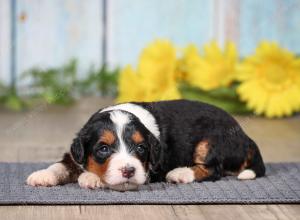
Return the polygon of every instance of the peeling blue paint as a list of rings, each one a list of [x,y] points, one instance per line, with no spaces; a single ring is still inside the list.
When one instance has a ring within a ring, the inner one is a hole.
[[[82,76],[92,64],[98,66],[107,61],[111,65],[135,64],[142,49],[150,42],[158,38],[165,38],[173,41],[176,46],[184,46],[190,43],[195,43],[199,47],[213,39],[219,39],[217,35],[228,36],[220,31],[231,30],[235,31],[241,55],[245,56],[253,52],[257,45],[262,40],[274,41],[296,53],[300,54],[300,0],[242,0],[237,3],[233,0],[229,1],[240,9],[238,16],[238,24],[222,22],[222,15],[230,16],[230,12],[224,13],[224,10],[228,10],[228,4],[225,8],[226,0],[213,1],[209,0],[150,0],[84,0],[3,0],[2,4],[12,5],[11,17],[7,16],[10,26],[1,26],[0,31],[11,31],[11,48],[9,58],[0,58],[0,64],[4,62],[11,64],[8,73],[0,73],[10,75],[11,85],[14,85],[22,72],[34,66],[45,68],[62,65],[74,57],[78,59],[80,64],[79,70]],[[216,26],[225,25],[216,31]],[[223,28],[226,24],[231,28]],[[1,44],[5,44],[2,39]]]
[[[300,1],[294,0],[243,0],[241,3],[240,26],[240,51],[243,56],[247,55],[253,52],[258,43],[262,40],[274,41],[279,43],[282,46],[296,53],[300,53],[300,5]]]

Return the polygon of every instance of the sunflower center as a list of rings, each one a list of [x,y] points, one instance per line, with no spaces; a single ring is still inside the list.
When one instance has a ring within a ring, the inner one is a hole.
[[[273,84],[277,84],[276,85],[284,83],[285,80],[286,82],[287,76],[286,71],[284,69],[281,65],[273,64],[272,64],[266,68],[265,73],[266,80]]]

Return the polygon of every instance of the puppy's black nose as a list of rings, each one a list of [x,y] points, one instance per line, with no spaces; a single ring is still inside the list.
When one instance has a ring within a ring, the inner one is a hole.
[[[122,171],[122,176],[126,178],[131,178],[133,176],[135,172],[135,168],[133,167],[127,166],[123,168],[122,167],[121,173]]]

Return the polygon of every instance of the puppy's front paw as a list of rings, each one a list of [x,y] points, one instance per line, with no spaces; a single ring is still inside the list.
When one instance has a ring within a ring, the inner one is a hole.
[[[166,179],[168,182],[177,183],[188,183],[193,182],[195,178],[194,176],[194,172],[191,168],[185,167],[181,167],[183,168],[178,168],[174,169],[167,173],[166,178]]]
[[[54,186],[58,184],[58,178],[53,171],[46,169],[42,169],[44,170],[41,170],[34,172],[27,178],[26,182],[28,185],[35,186]]]
[[[85,172],[81,174],[78,179],[78,184],[79,182],[80,187],[84,188],[95,189],[95,188],[104,187],[104,185],[101,181],[100,177],[93,173],[89,172]]]

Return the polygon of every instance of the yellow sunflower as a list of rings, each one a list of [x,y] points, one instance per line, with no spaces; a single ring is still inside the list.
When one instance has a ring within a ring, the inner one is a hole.
[[[176,59],[176,50],[174,46],[168,41],[164,40],[156,40],[143,50],[140,57],[140,61],[138,67],[138,72],[140,75],[144,88],[146,92],[146,101],[160,100],[164,97],[168,97],[168,99],[175,99],[180,98],[179,93],[177,90]]]
[[[117,98],[117,102],[139,101],[143,101],[145,97],[145,93],[142,86],[140,82],[140,80],[137,74],[132,68],[129,64],[120,73],[120,75],[118,85],[119,96]]]
[[[275,117],[289,116],[300,108],[300,59],[295,57],[295,55],[285,49],[281,48],[275,43],[262,42],[257,48],[255,53],[244,60],[238,68],[237,79],[241,81],[241,83],[237,90],[238,94],[242,100],[247,102],[247,106],[255,111],[256,114],[265,114],[268,118]]]
[[[132,69],[124,69],[121,73],[119,85],[119,94],[118,101],[128,101],[129,99],[132,101],[153,101],[171,99],[178,99],[181,97],[177,87],[177,80],[176,63],[177,65],[176,56],[176,48],[168,41],[160,40],[156,40],[143,50],[140,57],[136,74]]]
[[[202,57],[198,52],[196,46],[191,45],[185,49],[183,60],[183,69],[186,73],[186,78],[187,82],[194,86],[198,87],[204,90],[210,90],[215,89],[221,87],[225,87],[229,86],[234,79],[235,75],[235,70],[237,59],[237,53],[235,45],[232,43],[227,43],[223,52],[219,47],[216,42],[212,42],[204,46],[204,53]]]

